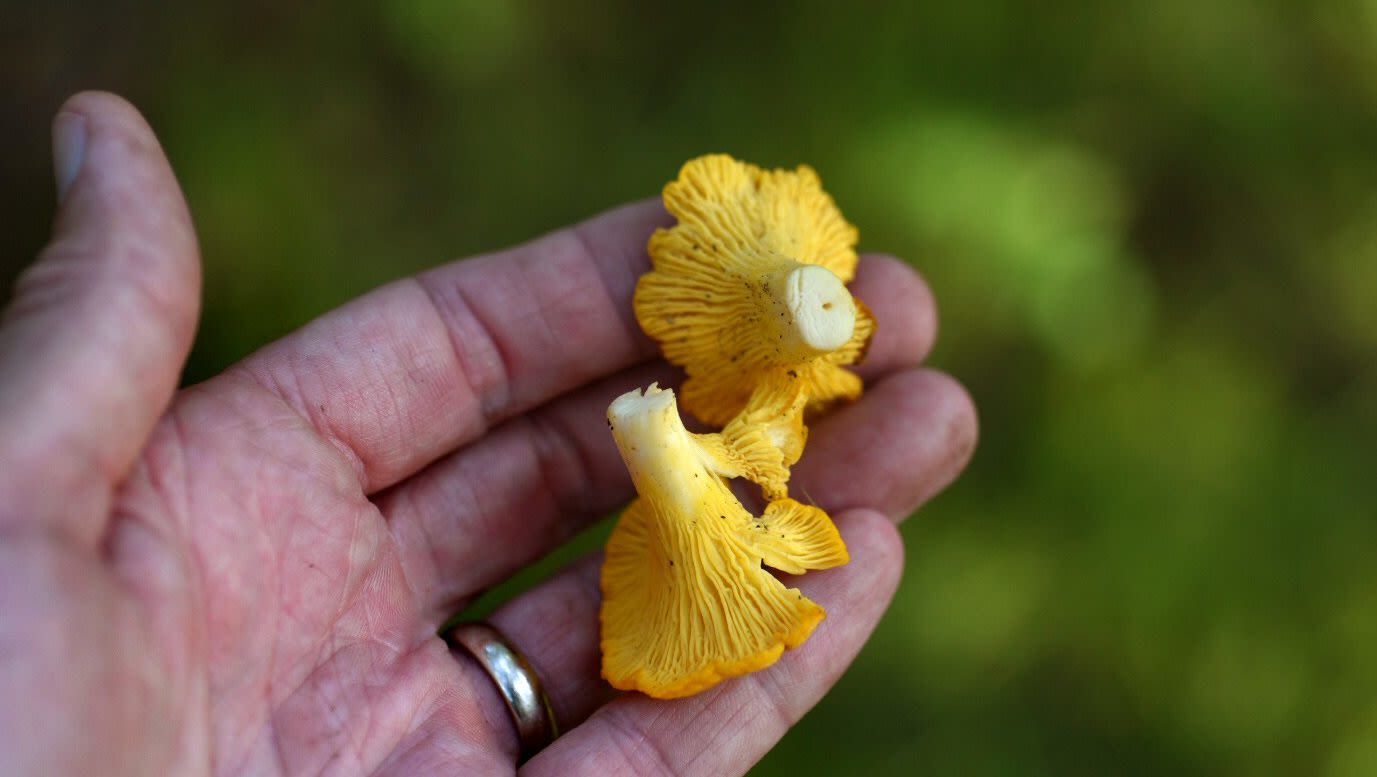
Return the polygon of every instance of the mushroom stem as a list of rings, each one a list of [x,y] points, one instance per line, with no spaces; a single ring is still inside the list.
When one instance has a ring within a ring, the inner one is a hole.
[[[638,492],[643,496],[672,502],[682,501],[686,492],[673,486],[690,474],[704,469],[702,449],[686,429],[679,414],[673,391],[659,388],[655,383],[643,391],[633,390],[620,396],[609,405],[607,415],[611,431]],[[675,505],[685,512],[690,511],[691,504]]]
[[[773,307],[773,314],[766,318],[777,326],[776,339],[781,351],[780,356],[786,361],[809,359],[838,350],[851,339],[855,329],[857,312],[854,300],[842,281],[832,272],[821,266],[791,262],[786,266],[775,271],[766,277],[767,294]]]

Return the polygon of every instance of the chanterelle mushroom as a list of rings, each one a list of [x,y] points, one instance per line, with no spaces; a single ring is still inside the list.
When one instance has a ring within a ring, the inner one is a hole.
[[[825,615],[822,608],[795,589],[787,588],[761,565],[794,574],[847,563],[847,549],[825,512],[789,499],[774,500],[758,518],[742,507],[725,482],[753,460],[751,450],[739,450],[727,436],[690,434],[681,421],[673,392],[652,385],[643,393],[636,389],[617,398],[607,410],[612,432],[640,496],[623,514],[609,541],[602,576],[602,630],[603,676],[615,687],[670,699],[695,693],[726,679],[774,664],[784,650],[803,642]],[[781,455],[773,446],[753,446],[763,455]]]
[[[811,168],[767,171],[724,155],[708,155],[688,162],[663,192],[664,205],[680,222],[672,228],[655,231],[648,244],[654,270],[640,278],[635,295],[635,311],[642,328],[661,344],[666,359],[685,368],[687,378],[682,388],[682,407],[710,425],[723,426],[749,405],[756,391],[779,392],[794,382],[803,389],[809,409],[817,409],[836,399],[855,399],[861,392],[861,380],[840,366],[861,360],[875,325],[871,314],[845,287],[856,271],[856,230],[843,217]]]

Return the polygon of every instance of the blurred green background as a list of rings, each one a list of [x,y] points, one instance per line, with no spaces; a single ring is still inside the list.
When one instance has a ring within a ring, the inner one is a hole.
[[[967,476],[907,524],[908,574],[891,612],[843,683],[756,769],[755,774],[1087,775],[1377,775],[1377,72],[1377,1],[1210,0],[785,4],[400,0],[326,3],[0,2],[0,172],[6,282],[43,245],[51,208],[46,127],[61,98],[77,88],[113,88],[139,103],[163,138],[199,222],[206,265],[206,313],[187,378],[204,378],[266,341],[376,284],[456,256],[500,248],[659,189],[688,157],[719,149],[767,166],[814,165],[869,249],[905,256],[930,279],[943,306],[943,336],[934,362],[968,384],[982,413],[982,444]]]

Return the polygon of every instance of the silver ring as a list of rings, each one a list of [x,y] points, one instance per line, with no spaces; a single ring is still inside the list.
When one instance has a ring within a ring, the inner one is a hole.
[[[520,749],[519,762],[523,762],[548,745],[559,735],[550,702],[536,673],[531,665],[497,629],[484,622],[468,622],[454,627],[444,638],[451,648],[461,647],[476,660],[493,681],[510,712],[518,737]]]

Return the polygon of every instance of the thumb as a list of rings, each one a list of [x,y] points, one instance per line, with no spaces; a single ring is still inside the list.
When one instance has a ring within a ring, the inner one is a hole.
[[[53,129],[55,171],[60,200],[52,241],[16,283],[14,298],[0,319],[0,532],[32,530],[63,532],[83,543],[94,544],[104,531],[114,487],[124,478],[173,393],[192,339],[199,307],[200,268],[194,230],[179,187],[152,130],[134,108],[113,94],[83,93],[69,99],[56,116]]]

